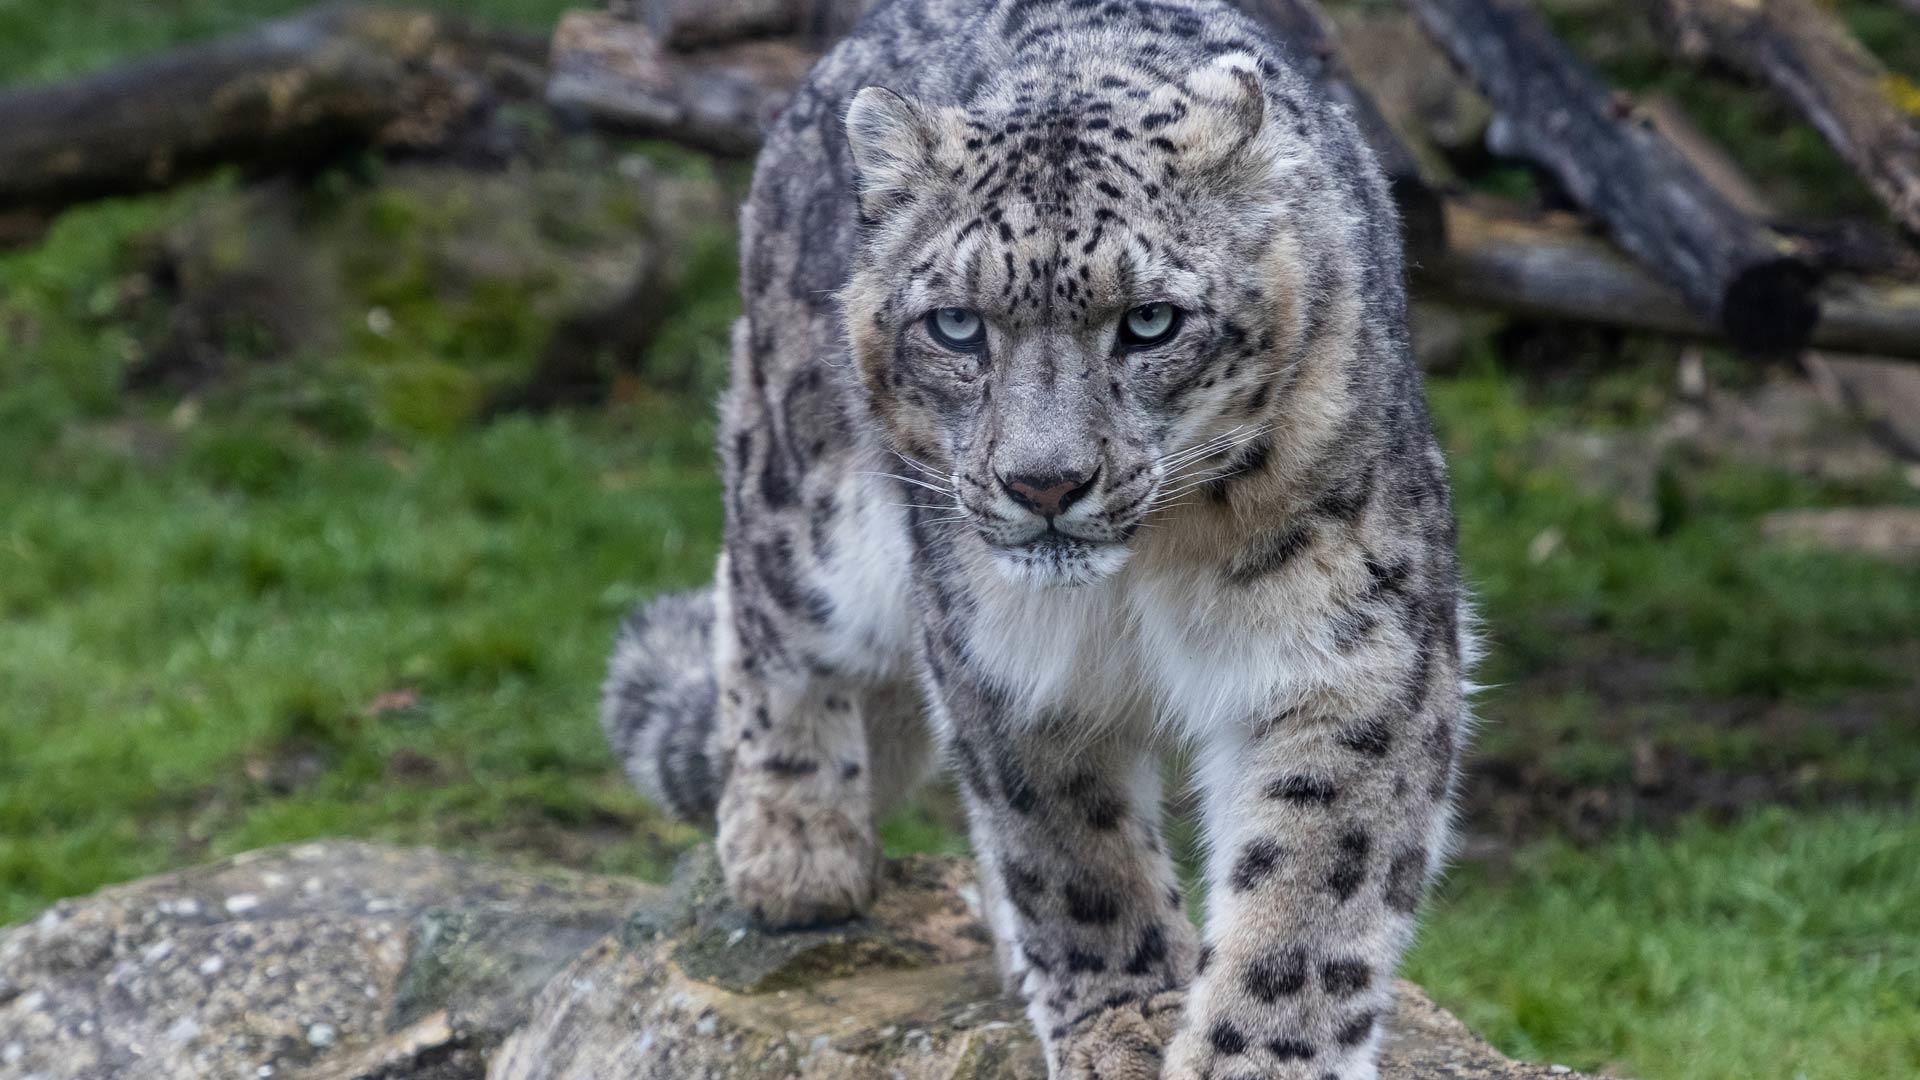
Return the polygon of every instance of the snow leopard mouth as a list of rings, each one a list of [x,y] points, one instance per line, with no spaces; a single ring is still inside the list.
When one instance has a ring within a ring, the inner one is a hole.
[[[1095,584],[1113,575],[1126,563],[1132,551],[1125,544],[1077,537],[1050,526],[1030,540],[1012,544],[989,542],[995,565],[1009,580],[1032,587],[1065,587]]]

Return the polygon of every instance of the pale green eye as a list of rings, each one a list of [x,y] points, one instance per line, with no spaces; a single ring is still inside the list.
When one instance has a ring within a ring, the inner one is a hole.
[[[1139,306],[1128,311],[1122,321],[1121,338],[1123,345],[1136,348],[1156,345],[1172,337],[1178,328],[1182,317],[1182,311],[1170,303],[1158,302]]]
[[[930,333],[940,343],[954,349],[974,349],[984,342],[984,324],[979,315],[972,310],[954,307],[937,309],[928,316],[927,322]]]

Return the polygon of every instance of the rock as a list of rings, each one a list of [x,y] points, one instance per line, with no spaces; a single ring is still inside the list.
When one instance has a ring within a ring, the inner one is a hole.
[[[779,934],[756,929],[728,900],[710,851],[689,855],[669,889],[580,874],[537,873],[349,842],[276,849],[63,902],[34,923],[0,931],[0,1077],[57,1080],[165,1077],[420,1080],[692,1080],[709,1077],[854,1080],[1044,1080],[1044,1064],[1018,1004],[1003,997],[967,864],[920,857],[889,862],[875,912],[846,925]],[[1400,984],[1380,1074],[1385,1078],[1528,1078],[1572,1075],[1556,1067],[1519,1065],[1500,1056],[1411,985]]]
[[[534,992],[581,951],[620,925],[629,910],[659,890],[622,880],[481,866],[428,851],[403,851],[356,843],[325,843],[262,851],[203,868],[165,875],[56,905],[36,921],[0,933],[0,1077],[48,1080],[381,1076],[419,1078],[480,1076],[483,1052],[523,1020]]]
[[[891,863],[875,913],[849,926],[796,933],[764,933],[727,902],[712,855],[700,851],[683,863],[670,898],[638,912],[621,936],[600,942],[553,981],[535,1004],[532,1019],[495,1055],[488,1080],[693,1080],[699,1078],[838,1080],[1045,1080],[1044,1062],[1018,1005],[1000,994],[990,941],[966,867],[949,860],[914,859]],[[1516,1064],[1501,1056],[1411,985],[1401,982],[1383,1056],[1382,1080],[1572,1076],[1562,1068]]]
[[[1568,478],[1584,494],[1608,501],[1622,522],[1651,532],[1666,528],[1687,508],[1689,476],[1715,464],[1741,464],[1838,484],[1877,484],[1905,472],[1913,486],[1920,487],[1920,466],[1903,463],[1891,437],[1883,437],[1868,425],[1866,409],[1856,411],[1840,394],[1799,378],[1772,378],[1749,388],[1729,389],[1709,384],[1696,354],[1683,354],[1677,399],[1646,429],[1569,428],[1547,431],[1538,439],[1536,460]],[[1822,546],[1899,556],[1909,545],[1898,513],[1876,513],[1864,517],[1835,517]],[[1769,536],[1809,538],[1809,526],[1793,515],[1780,515]],[[1877,368],[1846,368],[1850,377],[1887,374]],[[1840,367],[1821,367],[1822,379],[1832,380]],[[1902,371],[1887,375],[1886,387],[1896,387]],[[1871,534],[1859,530],[1872,520]]]
[[[1808,357],[1809,367],[1836,386],[1840,399],[1869,421],[1888,444],[1909,461],[1920,461],[1920,365],[1906,361],[1816,353]]]
[[[1650,439],[1599,430],[1575,429],[1551,431],[1541,439],[1539,461],[1567,476],[1578,489],[1595,498],[1607,499],[1617,517],[1624,523],[1648,532],[1657,529],[1661,517],[1658,496],[1660,471],[1667,444],[1658,438]],[[1528,556],[1533,563],[1543,562],[1565,537],[1561,533],[1551,545],[1544,544],[1544,533]]]
[[[378,185],[335,182],[322,194],[285,182],[211,199],[151,241],[144,269],[121,282],[114,316],[141,330],[125,380],[130,389],[162,395],[197,394],[298,362],[325,367],[329,379],[302,383],[303,410],[333,425],[365,426],[366,417],[334,415],[356,403],[375,423],[433,431],[497,408],[549,406],[603,400],[616,376],[640,373],[656,334],[685,304],[688,276],[729,242],[731,202],[709,172],[584,146],[554,148],[550,159],[487,172],[419,162],[389,166]],[[658,372],[668,383],[689,373]]]
[[[1774,378],[1746,391],[1730,391],[1710,386],[1702,403],[1676,410],[1653,436],[1656,442],[1683,447],[1701,456],[1774,468],[1797,475],[1840,483],[1869,481],[1889,474],[1899,462],[1861,419],[1828,398],[1811,382],[1797,378]]]
[[[1767,515],[1762,521],[1762,533],[1769,540],[1830,551],[1863,554],[1907,562],[1920,562],[1920,509],[1909,507],[1869,507],[1844,509],[1783,511]]]

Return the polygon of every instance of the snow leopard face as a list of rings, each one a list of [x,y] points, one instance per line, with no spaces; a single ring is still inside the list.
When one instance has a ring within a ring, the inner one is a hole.
[[[1230,54],[1171,84],[1148,85],[1123,70],[1090,70],[1070,91],[1037,97],[1017,77],[963,108],[927,106],[874,87],[855,95],[846,123],[859,185],[861,230],[852,278],[842,297],[850,341],[875,413],[917,480],[921,519],[929,527],[973,528],[1006,575],[1036,585],[1087,584],[1123,567],[1136,532],[1157,512],[1199,495],[1201,486],[1255,462],[1286,342],[1298,337],[1301,282],[1280,195],[1286,133],[1269,120],[1257,66],[1247,57]]]

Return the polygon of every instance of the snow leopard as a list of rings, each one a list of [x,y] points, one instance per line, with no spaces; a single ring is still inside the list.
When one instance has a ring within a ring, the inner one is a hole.
[[[741,316],[719,423],[726,510],[723,549],[711,588],[656,600],[623,625],[603,695],[602,723],[634,781],[672,814],[711,825],[732,897],[765,925],[799,926],[857,916],[874,897],[877,819],[943,765],[962,793],[986,916],[1009,988],[1022,997],[1054,1078],[1372,1078],[1397,963],[1446,846],[1473,649],[1447,474],[1409,346],[1400,226],[1381,172],[1349,116],[1308,82],[1290,46],[1220,0],[884,0],[825,56],[770,128],[741,217]],[[1168,758],[1187,761],[1203,852],[1205,915],[1197,929],[1171,853],[1164,810]]]

